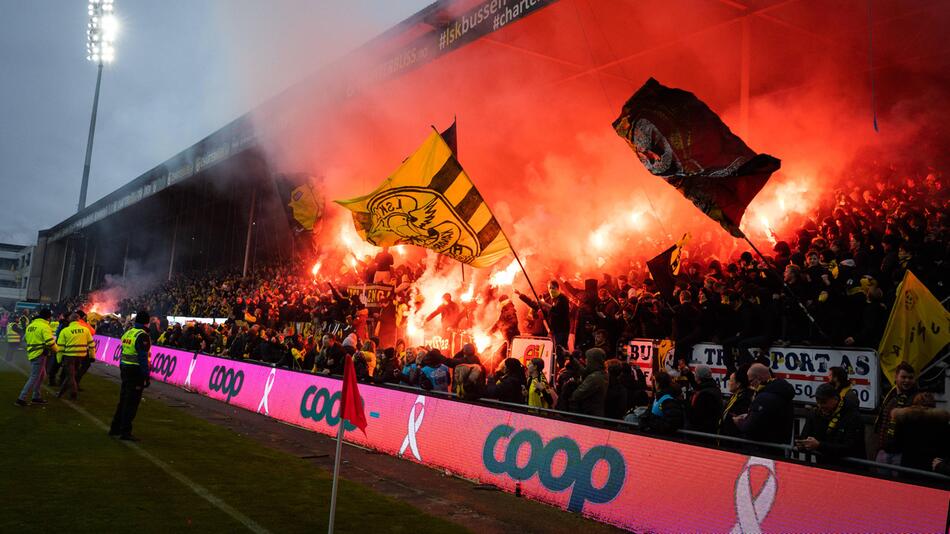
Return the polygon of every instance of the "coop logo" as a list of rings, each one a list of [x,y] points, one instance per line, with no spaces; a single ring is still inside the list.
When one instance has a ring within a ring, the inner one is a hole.
[[[215,366],[210,376],[209,383],[209,390],[219,392],[226,396],[226,402],[228,402],[240,393],[244,383],[244,375],[243,371],[239,370],[235,372],[235,370],[224,366]]]
[[[303,418],[312,420],[318,422],[325,420],[327,425],[331,427],[337,426],[341,420],[340,407],[341,392],[331,393],[327,389],[314,386],[310,386],[305,392],[302,398],[300,406],[300,414]],[[346,420],[344,426],[345,431],[351,431],[356,429],[356,426]]]
[[[483,463],[487,470],[494,474],[506,474],[516,481],[528,480],[537,474],[541,484],[549,491],[560,492],[571,489],[568,510],[581,513],[586,502],[605,503],[615,498],[623,487],[626,477],[626,466],[623,457],[615,448],[607,446],[595,446],[582,455],[579,446],[573,439],[564,436],[556,437],[546,444],[537,432],[526,429],[516,432],[512,426],[499,425],[488,434],[483,451]],[[597,464],[602,461],[607,464],[607,479],[602,487],[594,487],[593,472]],[[553,460],[562,451],[566,457],[566,462],[559,476],[554,473]],[[501,460],[495,456],[495,449],[501,440],[508,438]],[[527,463],[519,465],[518,457],[521,449],[527,445],[528,451]]]
[[[151,372],[164,381],[167,381],[174,372],[177,366],[177,356],[159,352],[151,361]]]

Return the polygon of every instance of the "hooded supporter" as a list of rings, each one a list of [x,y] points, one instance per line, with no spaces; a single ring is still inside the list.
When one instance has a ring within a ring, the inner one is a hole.
[[[423,360],[422,375],[420,378],[420,386],[424,389],[430,389],[436,391],[448,392],[451,384],[451,372],[448,366],[443,363],[444,357],[438,349],[431,349],[425,356]]]
[[[374,382],[379,384],[384,383],[398,383],[399,379],[400,363],[394,347],[388,347],[382,351],[382,355],[377,358],[376,368],[373,378]]]
[[[572,412],[601,417],[605,417],[605,403],[607,394],[608,384],[605,368],[605,354],[601,349],[593,348],[586,351],[586,363],[583,374],[583,379],[571,395],[569,405]]]
[[[525,371],[520,361],[514,358],[509,358],[504,361],[502,373],[496,375],[494,384],[486,395],[504,402],[519,404],[525,404],[527,382],[526,381]]]
[[[605,416],[614,419],[623,419],[628,409],[628,397],[629,391],[623,380],[623,367],[621,361],[617,359],[610,359],[605,362],[607,372],[608,382],[607,394],[605,401]]]
[[[581,379],[581,371],[576,354],[580,353],[577,350],[564,360],[564,361],[556,376],[556,388],[557,394],[556,409],[560,411],[570,411],[570,400],[571,396],[580,383]]]

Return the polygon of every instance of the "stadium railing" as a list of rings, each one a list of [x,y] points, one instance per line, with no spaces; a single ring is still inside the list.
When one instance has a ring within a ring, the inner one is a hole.
[[[836,458],[837,465],[802,462],[791,455],[803,452],[790,445],[756,441],[731,436],[719,435],[684,429],[678,429],[675,434],[684,438],[695,438],[687,441],[691,445],[708,447],[710,442],[729,442],[735,444],[737,449],[753,447],[760,456],[765,450],[776,451],[775,458],[815,467],[837,470],[846,465],[855,468],[854,472],[864,475],[885,479],[894,479],[895,472],[909,476],[902,481],[942,487],[950,486],[950,477],[938,473],[851,457]],[[628,421],[513,403],[487,398],[479,398],[475,400],[462,399],[453,393],[388,382],[372,384],[381,387],[386,387],[450,399],[459,402],[468,402],[503,407],[510,411],[515,411],[601,426],[619,427],[628,432],[642,434],[659,439],[670,438],[666,435],[639,432],[639,424]],[[198,353],[203,355],[227,360],[244,362],[271,368],[279,368],[276,364],[252,360],[238,360],[221,355]],[[316,374],[326,377],[341,380],[341,376],[332,374],[314,373],[298,369],[279,367],[284,370],[306,374]],[[819,457],[817,453],[807,453],[811,457]]]

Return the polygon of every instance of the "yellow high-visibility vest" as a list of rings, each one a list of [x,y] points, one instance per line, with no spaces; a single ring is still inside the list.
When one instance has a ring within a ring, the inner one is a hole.
[[[61,348],[60,354],[64,357],[75,357],[80,358],[87,357],[94,358],[95,354],[95,344],[92,336],[89,330],[78,321],[74,321],[60,331],[58,342]]]
[[[20,333],[16,332],[13,327],[18,323],[14,322],[10,322],[7,326],[6,333],[6,339],[8,343],[18,343],[21,339]]]
[[[132,328],[123,334],[121,341],[122,348],[121,351],[121,363],[131,365],[139,365],[138,356],[135,346],[139,335],[149,335],[144,329],[136,328]]]
[[[47,348],[56,353],[58,349],[53,336],[52,330],[48,321],[41,318],[36,318],[28,325],[25,335],[27,355],[30,361],[42,355]]]

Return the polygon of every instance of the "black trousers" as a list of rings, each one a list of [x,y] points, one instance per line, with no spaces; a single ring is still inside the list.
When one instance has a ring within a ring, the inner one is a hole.
[[[91,366],[95,358],[85,357],[83,359],[82,357],[76,376],[77,387],[80,382],[82,378]]]
[[[64,373],[57,381],[57,376],[62,368],[62,364],[57,361],[57,359],[54,354],[53,356],[47,358],[47,376],[50,386],[55,386],[60,384],[65,377]]]
[[[78,368],[80,364],[78,357],[64,356],[62,364],[66,375],[61,381],[61,385],[58,396],[62,397],[68,390],[71,399],[76,399],[78,392],[78,386],[76,377]]]
[[[132,432],[132,422],[135,418],[145,385],[145,380],[137,365],[120,364],[121,383],[119,399],[111,425],[109,433],[113,435],[129,436]]]

